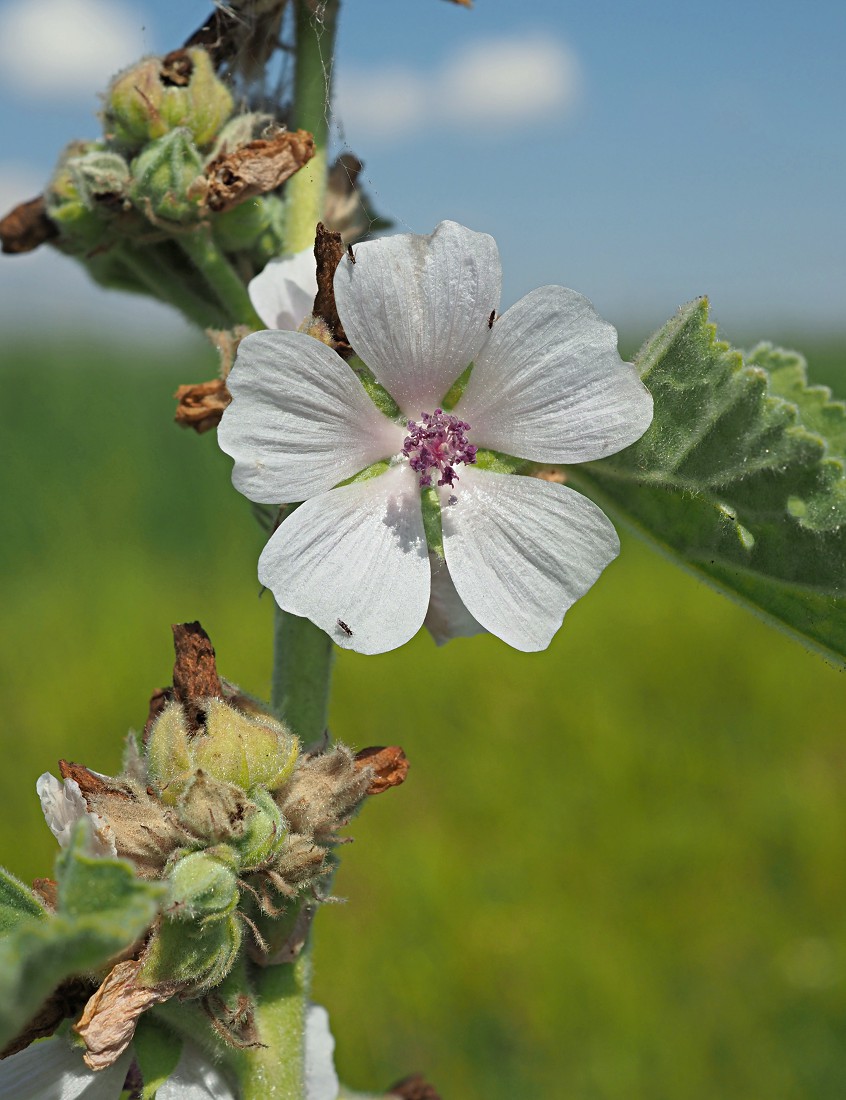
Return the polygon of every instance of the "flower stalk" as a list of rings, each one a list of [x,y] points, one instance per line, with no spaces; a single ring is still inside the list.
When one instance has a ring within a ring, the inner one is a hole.
[[[309,131],[313,136],[316,150],[313,158],[291,178],[286,187],[287,209],[286,230],[286,244],[288,252],[295,253],[313,245],[317,223],[322,220],[326,192],[327,174],[328,119],[331,90],[329,85],[339,2],[334,0],[317,3],[312,0],[298,0],[295,4],[295,67],[293,117],[294,126]]]
[[[309,0],[295,0],[295,71],[293,125],[313,133],[316,151],[311,161],[291,178],[286,187],[286,249],[294,254],[313,245],[317,224],[322,218],[326,192],[329,94],[326,74],[331,71],[338,3],[334,0],[316,6]],[[284,1100],[305,1100],[305,1023],[311,976],[310,952],[307,945],[295,961],[268,967],[256,976],[256,1022],[264,1047],[238,1052],[233,1061],[242,1100],[263,1100],[272,1095]],[[292,727],[306,744],[321,737],[326,727],[334,647],[330,637],[308,620],[274,608],[274,646],[271,704],[275,713]]]

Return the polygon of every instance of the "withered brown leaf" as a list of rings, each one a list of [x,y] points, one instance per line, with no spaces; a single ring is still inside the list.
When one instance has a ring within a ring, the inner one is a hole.
[[[207,186],[205,201],[213,212],[222,213],[251,198],[273,191],[307,163],[315,154],[314,138],[305,130],[290,131],[284,130],[271,137],[258,139],[248,143],[231,153],[220,154],[209,163],[205,171]]]

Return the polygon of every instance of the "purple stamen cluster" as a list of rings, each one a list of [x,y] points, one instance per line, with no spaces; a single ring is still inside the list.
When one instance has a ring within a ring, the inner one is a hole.
[[[448,485],[452,487],[458,478],[454,468],[457,463],[475,464],[477,447],[467,442],[465,434],[471,426],[451,414],[445,414],[440,407],[432,413],[422,412],[420,423],[408,420],[408,434],[404,442],[402,452],[409,460],[411,468],[420,474],[419,483],[421,487],[430,487],[435,472],[439,473],[438,486]]]

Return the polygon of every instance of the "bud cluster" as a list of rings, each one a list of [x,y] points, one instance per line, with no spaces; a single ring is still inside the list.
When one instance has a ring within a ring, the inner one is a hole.
[[[87,1045],[86,1060],[93,1069],[112,1063],[131,1040],[138,1014],[171,996],[205,999],[227,976],[243,951],[262,966],[293,960],[303,945],[310,915],[328,891],[338,834],[366,797],[401,782],[407,766],[401,750],[369,750],[357,757],[344,746],[303,752],[298,738],[284,725],[244,696],[227,691],[227,695],[167,701],[149,723],[143,748],[130,736],[122,775],[112,778],[61,760],[64,786],[47,774],[39,780],[39,792],[49,825],[64,844],[76,819],[88,817],[93,853],[130,860],[138,877],[163,882],[168,890],[158,918],[129,958],[121,958],[92,997],[76,1029]],[[121,1042],[112,1038],[118,1019]]]
[[[84,262],[95,279],[107,286],[154,295],[180,307],[203,325],[228,328],[246,318],[233,315],[231,303],[220,296],[204,262],[197,263],[197,240],[202,242],[201,255],[219,266],[227,263],[244,283],[263,268],[268,259],[285,251],[285,202],[278,188],[313,155],[313,142],[306,132],[288,133],[267,114],[235,113],[232,93],[216,73],[208,53],[198,46],[158,57],[148,57],[116,76],[105,95],[102,137],[95,141],[71,143],[64,151],[44,196],[45,214],[60,233],[53,244]],[[231,160],[234,172],[261,178],[258,186],[244,187],[224,210],[214,202],[213,178],[228,173]]]

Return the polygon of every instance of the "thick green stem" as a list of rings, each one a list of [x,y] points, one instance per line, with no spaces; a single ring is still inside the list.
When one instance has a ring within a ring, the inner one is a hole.
[[[309,953],[303,952],[294,962],[272,966],[255,974],[256,1010],[255,1020],[262,1047],[237,1052],[227,1061],[239,1082],[239,1100],[305,1100],[305,1057],[304,1040],[311,967]]]
[[[293,122],[296,127],[308,130],[314,137],[316,152],[312,160],[295,174],[286,185],[286,246],[291,253],[301,251],[313,245],[317,223],[322,219],[326,188],[329,127],[330,91],[329,83],[331,71],[339,0],[328,0],[323,4],[317,4],[312,0],[295,0],[296,35],[296,57]]]
[[[317,4],[312,0],[294,0],[296,27],[293,123],[313,133],[317,155],[286,184],[286,250],[296,252],[313,246],[317,223],[322,218],[326,187],[328,127],[328,75],[331,71],[338,0]],[[310,959],[307,949],[292,963],[278,964],[253,973],[257,1025],[262,1047],[238,1052],[229,1063],[238,1078],[240,1100],[305,1100],[305,1023],[310,982]],[[307,744],[323,736],[326,726],[334,646],[329,636],[309,621],[275,608],[272,707]]]
[[[143,284],[152,295],[176,307],[189,319],[203,328],[221,328],[225,322],[226,314],[191,290],[167,262],[162,260],[156,253],[154,246],[135,248],[130,243],[120,246],[119,257],[121,262],[139,282]]]
[[[331,676],[334,659],[334,644],[327,634],[308,620],[282,611],[277,605],[275,609],[274,632],[274,656],[271,701],[274,712],[288,724],[306,744],[320,738],[326,730]]]
[[[250,301],[247,288],[207,228],[199,227],[192,232],[180,235],[174,238],[188,257],[204,278],[220,303],[228,313],[235,324],[244,324],[258,330],[265,327],[256,313]]]

